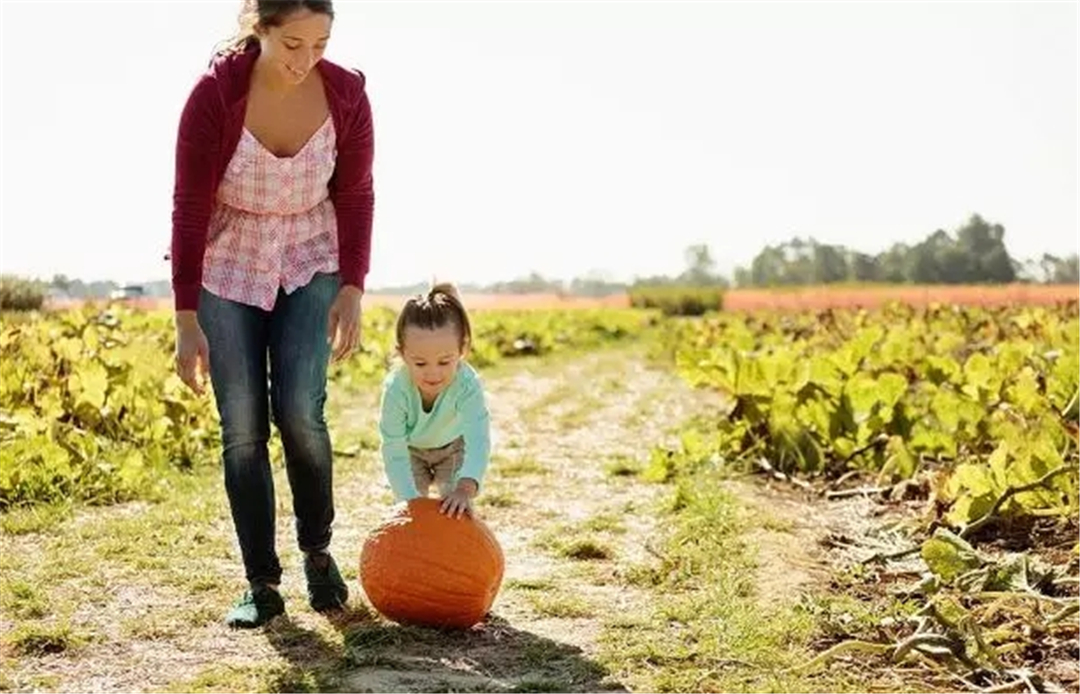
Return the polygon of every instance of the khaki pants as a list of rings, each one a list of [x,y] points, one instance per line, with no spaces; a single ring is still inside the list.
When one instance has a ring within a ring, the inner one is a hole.
[[[440,496],[445,496],[455,489],[458,473],[463,463],[464,449],[463,439],[459,437],[444,447],[433,449],[421,449],[409,447],[412,472],[417,489],[421,496],[427,496],[429,488],[432,483],[436,484]]]

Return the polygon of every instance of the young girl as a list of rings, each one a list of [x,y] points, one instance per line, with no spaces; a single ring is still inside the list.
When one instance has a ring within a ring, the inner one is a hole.
[[[479,493],[490,455],[490,421],[482,384],[476,370],[465,361],[472,337],[470,321],[454,285],[444,283],[434,285],[427,294],[407,300],[398,317],[396,328],[396,348],[402,361],[384,380],[381,401],[380,433],[383,462],[390,486],[398,501],[427,496],[430,485],[435,482],[442,501],[441,512],[456,518],[471,511],[471,501]]]

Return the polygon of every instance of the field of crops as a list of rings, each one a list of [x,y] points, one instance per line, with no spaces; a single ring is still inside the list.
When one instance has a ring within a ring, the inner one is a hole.
[[[151,493],[158,481],[153,471],[166,467],[185,470],[217,461],[219,427],[211,399],[194,396],[172,371],[174,335],[170,313],[113,306],[105,311],[94,307],[6,319],[0,335],[0,508],[66,499],[105,504]],[[595,348],[639,334],[653,321],[650,315],[624,310],[584,310],[567,313],[547,311],[475,313],[473,363],[481,369],[510,358],[545,355],[569,349]],[[336,386],[353,387],[375,384],[393,358],[394,312],[384,307],[366,311],[363,318],[363,351],[342,364],[332,367],[331,380]]]
[[[835,571],[826,592],[855,600],[872,620],[813,612],[818,635],[802,673],[843,671],[855,662],[872,662],[877,669],[901,668],[940,689],[1044,691],[1046,681],[1072,681],[1052,669],[1077,658],[1078,561],[1080,369],[1080,319],[1077,302],[1023,301],[1005,305],[895,303],[869,308],[724,310],[699,317],[679,316],[687,298],[669,292],[650,302],[650,310],[618,308],[475,310],[473,364],[492,373],[527,357],[600,352],[613,345],[635,342],[649,350],[665,378],[681,387],[680,404],[692,397],[686,384],[720,394],[721,413],[682,422],[681,443],[673,449],[647,437],[638,444],[649,464],[619,472],[676,489],[672,510],[677,521],[684,487],[699,490],[691,538],[711,535],[724,503],[707,492],[733,470],[760,473],[800,492],[807,509],[856,496],[876,499],[891,544]],[[107,506],[134,499],[163,500],[184,471],[211,470],[219,461],[219,431],[212,398],[193,396],[172,372],[173,331],[170,312],[117,305],[4,315],[0,335],[0,514],[59,503]],[[638,368],[636,357],[615,353],[619,371],[595,381],[564,376],[552,391],[541,395],[543,377],[529,375],[519,394],[525,415],[563,397],[565,409],[528,426],[543,431],[557,419],[565,429],[599,405],[596,382],[615,394]],[[393,309],[373,306],[364,312],[363,350],[331,371],[332,386],[345,392],[368,390],[383,376],[393,356]],[[729,556],[696,555],[689,539],[669,548],[666,561],[692,561],[662,576],[720,575]],[[679,673],[699,667],[672,662],[670,690],[696,689]],[[640,426],[609,417],[620,439],[636,440]],[[536,436],[544,456],[566,432]],[[518,476],[541,466],[531,459],[506,468]],[[636,664],[636,641],[620,657]],[[703,294],[688,295],[699,308]],[[670,628],[666,617],[654,629]]]
[[[854,493],[915,502],[908,524],[911,547],[871,558],[866,565],[881,569],[868,583],[890,583],[889,564],[915,555],[929,571],[898,591],[910,609],[906,620],[890,619],[868,634],[841,640],[809,665],[817,668],[831,659],[859,652],[899,664],[910,653],[935,667],[990,684],[1039,679],[1023,667],[1056,656],[1076,659],[1078,467],[1077,431],[1080,367],[1077,303],[1052,307],[889,306],[877,311],[753,312],[686,321],[666,333],[663,349],[682,375],[697,386],[722,391],[730,405],[727,418],[699,424],[685,434],[683,456],[656,455],[652,476],[679,475],[678,466],[721,465],[761,470],[835,498]]]

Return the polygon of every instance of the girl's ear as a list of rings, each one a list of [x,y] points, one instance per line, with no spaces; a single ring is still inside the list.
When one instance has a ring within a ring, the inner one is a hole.
[[[470,349],[471,345],[468,339],[466,339],[461,350],[461,354],[462,358],[466,358],[469,354]]]

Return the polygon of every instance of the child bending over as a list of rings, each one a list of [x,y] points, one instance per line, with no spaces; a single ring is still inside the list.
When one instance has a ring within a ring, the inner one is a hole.
[[[455,517],[471,512],[472,500],[478,493],[489,461],[490,449],[489,417],[482,384],[476,370],[465,361],[471,341],[471,324],[458,293],[452,284],[443,283],[434,285],[428,293],[407,300],[398,317],[396,328],[396,349],[401,362],[384,378],[379,427],[383,462],[390,486],[398,501],[427,496],[430,485],[435,483],[442,501],[440,512]]]

